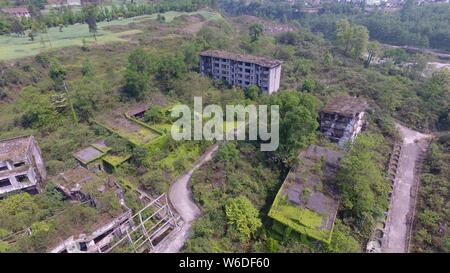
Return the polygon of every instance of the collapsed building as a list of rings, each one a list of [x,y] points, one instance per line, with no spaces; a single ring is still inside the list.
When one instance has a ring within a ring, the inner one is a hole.
[[[98,223],[92,228],[83,230],[80,234],[71,236],[50,249],[50,253],[86,253],[103,252],[108,249],[117,237],[125,234],[127,229],[129,229],[129,224],[128,220],[130,219],[132,213],[130,209],[128,209],[117,215],[102,214],[103,221]]]
[[[123,189],[115,178],[105,173],[94,173],[80,166],[79,166],[58,175],[52,179],[57,189],[62,193],[64,197],[72,202],[74,206],[78,205],[89,206],[95,209],[95,214],[86,219],[87,223],[72,223],[68,231],[64,228],[56,227],[56,239],[50,244],[49,251],[55,253],[130,252],[152,252],[172,234],[178,232],[181,224],[181,219],[172,209],[165,194],[153,198],[142,192],[138,191],[143,207],[133,215],[131,210],[125,203]],[[105,202],[119,201],[115,208],[105,210],[104,206]],[[66,212],[57,216],[61,219],[67,218]],[[68,220],[54,220],[65,224]]]
[[[330,243],[336,216],[339,204],[334,179],[338,170],[340,160],[343,155],[341,152],[327,148],[314,145],[310,145],[306,150],[301,151],[298,157],[299,163],[291,169],[276,196],[268,215],[275,220],[274,229],[279,234],[284,234],[287,227],[295,231],[326,243]]]
[[[39,192],[42,185],[46,178],[46,171],[44,162],[41,156],[41,152],[39,147],[33,136],[22,136],[8,139],[0,140],[0,197],[6,194],[21,190],[31,193],[35,193]]]
[[[74,201],[85,202],[89,201],[93,205],[95,206],[95,193],[97,192],[102,193],[110,191],[115,193],[115,195],[119,198],[121,205],[124,205],[123,195],[123,191],[122,189],[113,176],[107,175],[101,175],[91,172],[80,166],[76,166],[76,167],[59,174],[51,180],[55,183],[57,188],[63,195],[66,199]]]
[[[148,104],[143,104],[137,106],[132,109],[131,109],[125,113],[126,115],[126,116],[140,119],[143,118],[144,118],[145,113],[150,109],[150,105]]]
[[[329,103],[325,106],[319,114],[320,118],[320,131],[333,142],[335,142],[342,146],[349,142],[353,141],[362,129],[365,123],[365,111],[368,107],[367,102],[359,98],[348,96],[340,96],[331,99]]]
[[[52,179],[56,187],[67,200],[80,204],[86,204],[97,209],[99,214],[94,219],[90,219],[95,223],[82,227],[78,235],[72,235],[63,241],[57,242],[55,246],[51,247],[50,252],[62,253],[65,252],[102,252],[107,249],[117,236],[121,236],[129,226],[128,221],[132,215],[131,210],[125,205],[123,190],[114,177],[104,174],[100,174],[94,173],[80,166],[76,167],[65,172],[61,173]],[[112,196],[121,205],[113,211],[102,212],[102,205],[99,200],[108,196]]]
[[[223,80],[231,84],[245,88],[251,85],[257,85],[262,91],[270,94],[278,91],[280,85],[281,71],[281,61],[248,55],[237,54],[219,50],[208,50],[200,53],[200,70],[202,75],[210,77],[217,80]]]

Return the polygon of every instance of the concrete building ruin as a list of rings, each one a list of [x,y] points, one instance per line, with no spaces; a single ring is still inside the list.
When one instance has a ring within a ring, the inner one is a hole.
[[[97,212],[94,218],[89,219],[90,223],[86,224],[82,223],[80,227],[73,227],[77,231],[68,232],[64,229],[58,230],[56,237],[61,239],[50,244],[49,251],[55,253],[112,252],[151,252],[170,235],[179,231],[181,218],[172,210],[165,193],[155,199],[142,192],[138,192],[143,208],[133,215],[131,209],[126,206],[123,189],[119,183],[113,176],[102,173],[94,173],[80,166],[76,167],[58,175],[52,179],[59,191],[63,193],[66,199],[71,201],[73,206],[80,205],[89,206],[95,208]],[[113,210],[103,211],[101,202],[103,198],[111,198],[112,195],[121,205]],[[64,218],[64,213],[57,217]]]
[[[223,80],[231,84],[245,88],[251,85],[256,85],[264,92],[270,94],[278,91],[280,85],[281,71],[281,61],[248,55],[237,54],[219,50],[208,50],[200,53],[200,68],[201,74],[218,80]]]
[[[46,171],[44,162],[41,156],[41,152],[39,147],[33,136],[22,136],[8,139],[0,140],[0,197],[6,194],[21,190],[31,193],[39,192],[42,184],[46,178]]]
[[[126,115],[130,117],[137,118],[144,118],[145,113],[150,109],[150,105],[148,104],[144,104],[135,107],[126,112]]]
[[[15,16],[19,18],[25,17],[27,18],[31,16],[30,13],[30,12],[27,7],[12,7],[10,8],[4,8],[0,9],[0,12],[8,15]]]
[[[99,210],[94,225],[83,226],[79,234],[73,235],[51,247],[50,252],[62,253],[67,252],[71,253],[76,252],[102,252],[107,249],[116,237],[124,234],[126,229],[130,227],[128,221],[132,215],[131,209],[126,206],[124,199],[124,193],[122,188],[117,182],[115,178],[104,173],[94,173],[80,166],[77,166],[58,175],[52,179],[56,187],[63,195],[68,200],[75,204],[81,205],[86,204]],[[97,200],[107,196],[112,196],[120,203],[120,207],[114,211],[102,212],[101,205]],[[64,215],[59,216],[64,218]]]
[[[73,235],[51,247],[49,252],[56,253],[89,253],[98,252],[102,253],[117,252],[156,252],[159,246],[171,238],[176,233],[180,230],[181,222],[180,216],[173,212],[170,206],[166,195],[163,194],[148,203],[140,210],[136,214],[132,215],[131,210],[123,206],[124,210],[118,215],[103,214],[98,220],[102,220],[92,228],[85,228],[77,235]]]
[[[338,170],[340,161],[343,155],[341,152],[315,145],[310,145],[307,149],[300,152],[298,157],[299,161],[289,172],[276,196],[268,215],[275,220],[273,228],[278,234],[284,234],[286,226],[295,231],[326,243],[330,243],[331,241],[334,224],[339,205],[335,183],[335,177]]]
[[[130,228],[128,220],[129,220],[132,214],[131,209],[128,209],[116,217],[107,218],[104,224],[103,222],[92,231],[88,231],[77,235],[73,235],[58,244],[49,251],[52,253],[84,253],[102,252],[110,247],[111,244],[116,237],[126,233],[126,229]]]
[[[78,161],[79,165],[83,167],[92,172],[113,172],[116,167],[117,167],[131,158],[131,154],[127,154],[117,155],[109,154],[112,148],[108,146],[104,140],[100,140],[87,147],[79,150],[73,153],[74,158]]]
[[[97,191],[101,193],[109,191],[113,191],[120,201],[121,205],[124,205],[123,195],[123,191],[122,189],[114,177],[106,174],[100,175],[92,172],[80,166],[74,168],[59,174],[55,177],[52,180],[60,191],[68,200],[84,202],[89,201],[95,206],[95,199],[93,191]]]
[[[341,146],[345,145],[348,141],[353,141],[362,129],[365,122],[365,111],[368,107],[367,102],[359,98],[348,96],[340,96],[331,99],[329,103],[324,107],[320,113],[320,131],[333,142],[337,143]]]

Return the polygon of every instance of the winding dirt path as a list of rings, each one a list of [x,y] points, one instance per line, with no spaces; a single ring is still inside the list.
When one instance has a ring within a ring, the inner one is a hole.
[[[418,158],[425,152],[431,135],[423,134],[408,128],[400,124],[396,124],[403,141],[401,146],[401,150],[397,172],[397,176],[395,182],[389,211],[387,218],[385,229],[384,240],[381,250],[386,253],[400,253],[407,252],[407,242],[412,212],[415,202],[413,193],[416,188],[418,181],[417,172],[416,174]]]
[[[173,237],[169,238],[157,248],[155,252],[164,253],[176,253],[182,248],[189,235],[189,231],[192,225],[192,222],[200,216],[201,212],[199,208],[194,201],[188,183],[194,171],[200,167],[205,163],[211,160],[218,148],[218,144],[215,144],[210,147],[207,150],[200,158],[191,169],[175,181],[170,188],[168,196],[171,203],[183,220],[183,224],[178,232],[174,233]]]

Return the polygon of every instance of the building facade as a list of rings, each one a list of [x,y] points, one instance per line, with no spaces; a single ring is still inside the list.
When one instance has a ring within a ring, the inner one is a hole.
[[[236,54],[224,51],[216,50],[209,50],[200,53],[200,71],[203,76],[207,76],[217,80],[223,80],[231,84],[245,88],[252,85],[258,86],[263,92],[270,94],[278,91],[280,85],[281,71],[281,66],[282,62],[278,60],[267,59],[265,58],[247,55]]]
[[[26,17],[28,17],[27,18],[31,16],[29,11],[28,8],[24,7],[13,7],[11,8],[4,8],[0,9],[1,13],[7,14],[13,16],[20,17],[18,18]]]
[[[367,107],[366,101],[355,97],[343,96],[332,98],[320,113],[320,131],[328,138],[332,141],[337,143],[341,146],[345,145],[348,141],[353,141],[361,130],[365,122],[365,111]]]
[[[30,192],[39,192],[41,184],[46,178],[46,172],[40,149],[33,136],[24,136],[4,140],[0,140],[0,197],[6,194],[20,190]]]

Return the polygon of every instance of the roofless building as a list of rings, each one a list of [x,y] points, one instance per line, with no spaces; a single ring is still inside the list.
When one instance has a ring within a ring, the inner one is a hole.
[[[0,140],[0,196],[21,190],[32,193],[33,192],[38,192],[42,183],[46,178],[46,172],[40,149],[33,136],[22,136],[8,139]]]

